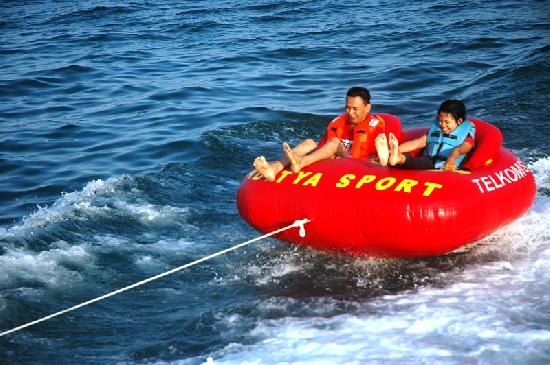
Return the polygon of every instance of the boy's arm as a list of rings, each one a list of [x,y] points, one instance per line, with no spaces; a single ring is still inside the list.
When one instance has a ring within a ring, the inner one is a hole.
[[[412,140],[403,143],[399,145],[399,152],[404,153],[412,151],[417,149],[426,147],[427,141],[427,135],[422,135],[422,136]]]
[[[465,154],[471,151],[473,147],[472,143],[471,143],[467,141],[465,142],[464,142],[459,146],[453,149],[453,150],[447,159],[444,166],[444,170],[451,170],[451,171],[456,169],[456,160],[460,155]]]

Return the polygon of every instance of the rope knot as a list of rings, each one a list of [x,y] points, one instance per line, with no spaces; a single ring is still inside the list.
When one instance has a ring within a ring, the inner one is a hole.
[[[304,225],[310,222],[310,220],[306,218],[307,219],[296,220],[292,226],[299,227],[299,234],[301,238],[305,237],[305,233],[306,234]]]

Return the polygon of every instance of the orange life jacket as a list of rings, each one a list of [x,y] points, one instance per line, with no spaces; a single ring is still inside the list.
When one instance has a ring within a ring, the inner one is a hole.
[[[373,115],[369,114],[364,121],[352,127],[347,123],[348,119],[348,114],[343,114],[333,120],[327,127],[327,131],[323,142],[333,137],[342,138],[351,137],[352,143],[350,152],[352,157],[357,158],[366,158],[370,155],[376,152],[374,140],[377,135],[385,131],[385,120],[379,115]],[[353,128],[352,136],[345,136],[346,132],[349,128]]]

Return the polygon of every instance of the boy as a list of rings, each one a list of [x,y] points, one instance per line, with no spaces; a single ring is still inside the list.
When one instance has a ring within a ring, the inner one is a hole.
[[[384,166],[388,165],[408,169],[437,169],[452,170],[459,169],[466,154],[472,150],[475,145],[475,127],[472,122],[466,120],[466,108],[463,102],[459,100],[445,100],[438,109],[438,122],[434,123],[427,134],[399,145],[396,137],[390,133],[388,142],[384,134],[380,134],[375,141],[380,164]],[[425,148],[421,156],[416,157],[406,153],[420,148]]]

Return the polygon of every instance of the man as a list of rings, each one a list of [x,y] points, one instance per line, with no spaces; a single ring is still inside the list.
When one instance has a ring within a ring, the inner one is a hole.
[[[346,94],[345,113],[336,118],[329,124],[325,135],[319,144],[311,139],[304,140],[292,149],[287,143],[283,143],[283,157],[277,161],[269,162],[262,156],[257,157],[253,164],[257,172],[261,174],[267,181],[274,181],[277,174],[289,165],[292,172],[296,173],[306,166],[318,161],[339,157],[367,158],[376,153],[374,140],[377,135],[385,131],[385,121],[379,116],[371,115],[370,92],[364,87],[351,87]]]

